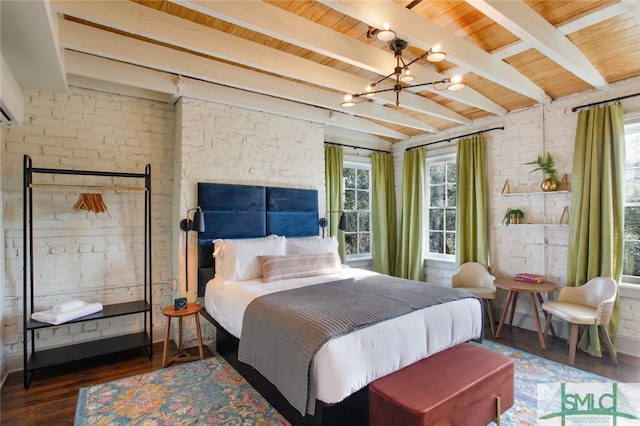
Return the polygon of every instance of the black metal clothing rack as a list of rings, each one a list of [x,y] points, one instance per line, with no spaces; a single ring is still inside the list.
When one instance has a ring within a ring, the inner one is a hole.
[[[34,168],[30,155],[24,155],[23,215],[24,261],[23,280],[23,338],[24,388],[29,388],[34,371],[62,364],[133,349],[144,348],[148,357],[152,360],[153,353],[152,349],[153,337],[152,290],[151,286],[152,272],[151,247],[151,165],[147,163],[144,173],[130,173],[41,168]],[[144,222],[144,299],[123,303],[104,305],[103,311],[64,323],[68,324],[134,314],[144,314],[144,330],[139,332],[48,349],[36,350],[35,330],[58,326],[33,320],[30,315],[34,312],[34,259],[33,236],[34,229],[33,216],[33,188],[66,188],[132,191],[145,191]],[[70,185],[33,183],[33,174],[98,176],[140,179],[144,179],[144,186],[102,186]]]

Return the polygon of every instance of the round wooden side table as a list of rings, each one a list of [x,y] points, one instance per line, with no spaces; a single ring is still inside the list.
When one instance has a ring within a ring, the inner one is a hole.
[[[533,313],[535,320],[540,343],[543,350],[546,349],[542,328],[537,307],[537,302],[541,306],[543,302],[542,293],[549,293],[557,291],[557,284],[548,281],[544,281],[540,283],[533,283],[518,281],[513,278],[505,277],[495,279],[494,284],[497,288],[508,291],[508,295],[495,336],[496,340],[500,336],[509,308],[511,308],[511,312],[509,322],[509,327],[511,327],[515,311],[519,293],[529,293],[530,295]],[[550,328],[553,336],[556,336],[552,324]],[[544,316],[548,321],[548,315],[546,311],[542,311]]]
[[[182,347],[182,328],[183,318],[191,315],[195,316],[197,334],[200,359],[204,358],[199,317],[199,313],[202,308],[201,305],[193,303],[188,303],[186,309],[180,310],[175,310],[173,305],[162,308],[162,312],[167,318],[166,334],[165,336],[162,365],[165,367],[173,362],[191,361],[199,358],[196,356],[192,356],[185,351]],[[167,360],[169,342],[171,326],[171,319],[177,317],[179,321],[178,344],[178,354],[170,360]]]

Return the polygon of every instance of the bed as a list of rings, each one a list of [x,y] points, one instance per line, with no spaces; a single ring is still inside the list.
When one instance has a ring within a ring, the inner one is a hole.
[[[278,388],[302,417],[314,415],[315,408],[340,404],[375,380],[431,355],[464,342],[482,337],[482,301],[455,290],[413,282],[405,284],[432,288],[440,296],[441,292],[451,293],[451,300],[437,302],[427,307],[416,307],[393,318],[377,319],[365,326],[356,325],[351,332],[339,332],[337,336],[327,339],[314,351],[308,367],[308,393],[305,404],[295,400],[300,392],[283,389],[279,379],[282,372],[271,371],[270,363],[262,363],[246,353],[266,352],[271,340],[259,341],[265,330],[252,330],[250,325],[270,320],[290,324],[280,319],[256,319],[258,302],[300,292],[321,292],[333,285],[333,291],[353,285],[367,285],[393,279],[373,272],[340,266],[335,239],[318,237],[318,193],[314,190],[203,183],[198,183],[198,203],[205,215],[206,231],[199,234],[199,295],[204,297],[205,317],[211,320],[221,332],[239,339],[239,359],[243,357]],[[243,349],[252,335],[259,338],[250,351]],[[308,306],[296,298],[289,304]],[[277,358],[287,355],[283,352],[271,357]],[[371,293],[360,289],[357,294]],[[354,300],[356,295],[349,295],[348,300]]]

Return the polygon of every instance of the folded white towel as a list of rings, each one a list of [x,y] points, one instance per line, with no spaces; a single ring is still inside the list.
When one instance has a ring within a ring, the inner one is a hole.
[[[103,305],[99,303],[85,303],[84,306],[61,313],[55,313],[52,309],[44,311],[32,313],[31,318],[36,321],[45,322],[56,325],[60,324],[79,318],[101,311],[103,309]]]
[[[52,311],[57,314],[65,312],[82,307],[87,304],[86,303],[80,300],[69,300],[71,301],[64,302],[60,304],[52,306]]]

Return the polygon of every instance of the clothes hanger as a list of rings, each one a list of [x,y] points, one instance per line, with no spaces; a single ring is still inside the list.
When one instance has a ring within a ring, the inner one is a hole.
[[[101,193],[81,193],[78,198],[73,208],[76,211],[80,210],[84,210],[93,212],[98,213],[106,212],[108,210]]]
[[[105,212],[107,211],[107,207],[103,200],[102,193],[95,193],[97,194],[92,194],[94,195],[94,199],[96,206],[95,206],[99,213],[100,212]]]
[[[89,209],[85,201],[85,198],[83,193],[79,194],[78,199],[73,207],[74,211],[83,210],[89,210]]]

